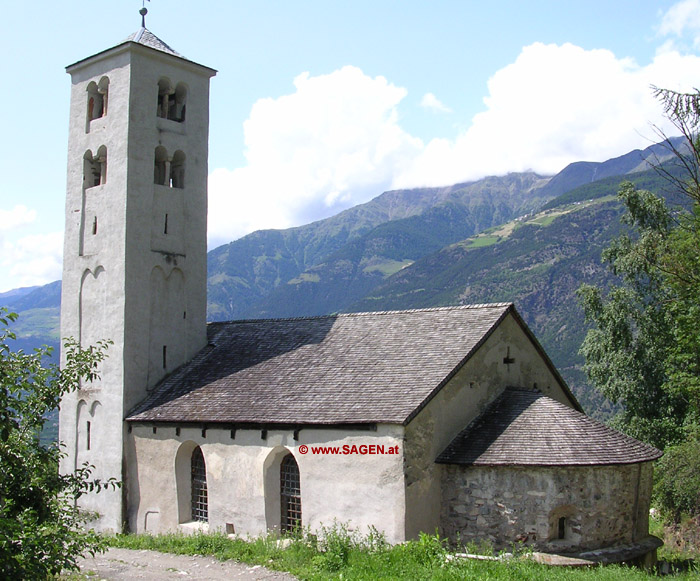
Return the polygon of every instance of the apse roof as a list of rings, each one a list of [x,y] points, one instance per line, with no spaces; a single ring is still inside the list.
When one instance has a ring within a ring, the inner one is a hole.
[[[477,418],[458,435],[437,458],[437,463],[468,465],[528,465],[553,466],[628,464],[655,460],[662,454],[659,450],[621,433],[577,411],[535,391],[512,388],[508,388]]]

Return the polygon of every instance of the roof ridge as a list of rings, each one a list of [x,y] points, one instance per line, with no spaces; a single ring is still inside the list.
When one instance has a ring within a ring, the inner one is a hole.
[[[370,316],[421,313],[462,310],[471,310],[493,308],[507,308],[515,305],[511,302],[502,302],[500,303],[478,303],[466,305],[459,305],[410,309],[350,312],[352,313],[338,313],[322,315],[314,315],[294,317],[282,317],[243,319],[237,319],[225,321],[211,321],[207,325],[216,325],[245,323],[294,321],[315,320],[334,318],[346,318]]]

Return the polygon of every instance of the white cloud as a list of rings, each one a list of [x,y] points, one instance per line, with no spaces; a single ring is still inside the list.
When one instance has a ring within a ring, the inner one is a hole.
[[[671,52],[658,55],[651,64],[643,67],[628,59],[620,59],[608,50],[587,50],[570,44],[558,45],[535,43],[524,48],[514,62],[495,73],[489,81],[484,111],[474,116],[470,128],[452,140],[436,139],[429,142],[409,170],[396,178],[394,187],[447,184],[515,171],[533,170],[545,174],[555,173],[571,162],[582,160],[601,161],[647,145],[656,137],[650,126],[654,124],[673,134],[672,127],[661,117],[661,106],[653,97],[650,85],[689,91],[700,76],[700,58]]]
[[[447,113],[451,113],[452,109],[443,104],[434,94],[429,92],[424,95],[420,103],[422,107],[436,111],[441,112]]]
[[[23,237],[14,242],[7,241],[2,243],[2,256],[0,260],[0,265],[9,275],[7,279],[1,282],[0,293],[14,288],[38,285],[42,285],[61,278],[63,241],[63,232],[55,232],[55,233],[31,235]]]
[[[304,72],[294,80],[295,92],[275,99],[262,99],[254,104],[249,118],[244,124],[247,166],[233,170],[217,169],[212,172],[209,182],[209,237],[211,245],[229,241],[252,230],[263,228],[282,228],[314,220],[366,201],[389,186],[395,173],[421,150],[422,143],[405,132],[399,125],[396,107],[406,94],[406,89],[394,86],[382,77],[371,78],[355,67],[348,66],[329,74],[313,77]]]
[[[698,36],[700,33],[700,0],[684,0],[675,4],[664,13],[662,17],[658,32],[663,36],[674,36],[680,38],[689,33],[693,38],[693,44],[697,47],[700,43],[700,39]],[[670,41],[671,44],[665,44],[666,49],[675,45],[674,41]]]
[[[489,80],[483,110],[473,117],[467,129],[449,139],[441,138],[425,143],[402,130],[397,108],[408,92],[381,77],[370,78],[357,68],[348,66],[326,75],[311,77],[307,72],[294,79],[295,91],[288,95],[258,100],[244,125],[247,165],[233,170],[216,168],[210,176],[209,247],[229,241],[257,229],[289,227],[320,219],[367,200],[387,189],[450,184],[516,171],[532,170],[545,174],[554,174],[573,161],[602,161],[651,144],[657,137],[652,124],[672,135],[675,131],[662,116],[662,108],[651,92],[650,85],[684,91],[692,90],[700,76],[700,58],[670,49],[658,53],[652,62],[643,66],[631,59],[618,57],[609,50],[586,50],[578,46],[535,43],[523,48],[513,63],[496,72]],[[430,92],[423,97],[423,105],[436,107],[442,103]]]
[[[16,205],[10,210],[6,210],[0,209],[0,233],[9,231],[32,223],[36,218],[36,211],[23,205]]]

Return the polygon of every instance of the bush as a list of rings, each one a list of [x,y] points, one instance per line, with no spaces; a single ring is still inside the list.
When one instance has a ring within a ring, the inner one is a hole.
[[[94,553],[102,544],[95,533],[80,529],[86,518],[77,507],[76,500],[85,493],[117,485],[116,481],[101,482],[91,478],[91,466],[84,465],[71,474],[58,474],[58,463],[62,453],[56,444],[45,447],[40,444],[39,436],[49,413],[56,409],[62,395],[78,387],[81,381],[89,381],[96,376],[96,365],[104,357],[102,349],[80,349],[75,343],[68,341],[65,365],[59,370],[57,365],[45,365],[43,360],[52,353],[49,348],[39,349],[32,353],[11,350],[9,342],[15,337],[7,327],[16,317],[0,307],[0,579],[40,579],[59,574],[65,569],[77,569],[77,557],[87,552]]]
[[[666,518],[670,519],[675,523],[680,523],[684,514],[693,517],[700,515],[700,441],[692,440],[678,445],[666,448],[664,455],[658,462],[656,467],[655,502]]]

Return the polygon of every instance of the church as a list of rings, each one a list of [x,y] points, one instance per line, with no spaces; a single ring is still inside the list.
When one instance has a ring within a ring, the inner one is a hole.
[[[117,477],[123,488],[84,497],[82,507],[94,513],[93,527],[102,531],[161,532],[217,531],[255,536],[314,530],[340,522],[364,534],[376,528],[393,544],[437,531],[454,541],[487,540],[499,549],[520,542],[544,552],[574,554],[625,546],[636,556],[653,552],[660,542],[648,534],[653,462],[661,452],[588,418],[515,307],[505,303],[305,318],[206,323],[206,258],[209,92],[215,70],[183,57],[146,28],[144,8],[141,28],[121,43],[68,66],[71,82],[61,334],[88,346],[104,338],[112,341],[96,380],[65,396],[60,407],[60,440],[65,444],[64,473],[89,462],[97,478]]]

